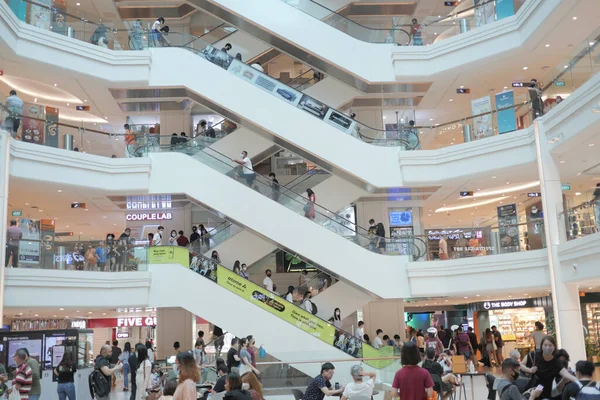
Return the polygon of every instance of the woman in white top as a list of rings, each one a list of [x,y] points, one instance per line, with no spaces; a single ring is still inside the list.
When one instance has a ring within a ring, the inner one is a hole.
[[[339,308],[335,308],[333,318],[333,324],[337,329],[341,329],[341,312]]]
[[[170,234],[169,242],[169,246],[177,246],[177,232],[176,230],[172,230]]]
[[[149,362],[150,361],[153,365],[155,357],[151,342],[150,341],[146,341],[145,345],[147,350]]]
[[[138,350],[138,364],[139,366],[136,372],[136,384],[137,388],[136,393],[135,400],[141,400],[147,397],[146,389],[151,389],[152,373],[152,365],[148,358],[148,351],[140,346]]]
[[[158,17],[154,22],[151,29],[151,36],[153,43],[155,47],[159,45],[160,41],[160,37],[161,33],[160,34],[161,25],[165,22],[163,17]]]
[[[312,303],[310,299],[311,299],[311,293],[307,291],[304,295],[303,300],[302,308],[306,311],[312,314]]]
[[[288,286],[288,290],[285,296],[286,301],[293,303],[293,298],[294,286],[290,286],[292,285]]]

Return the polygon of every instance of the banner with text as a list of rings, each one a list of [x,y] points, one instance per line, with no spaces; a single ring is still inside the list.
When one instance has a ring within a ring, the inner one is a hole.
[[[498,20],[512,16],[515,14],[514,0],[496,0],[496,19]]]
[[[516,204],[510,204],[497,207],[497,211],[499,231],[499,236],[501,249],[501,253],[518,252],[520,245],[519,239],[518,220],[517,208]]]
[[[475,117],[473,120],[473,134],[476,139],[479,139],[493,135],[492,117],[491,113],[492,109],[491,96],[485,96],[471,101],[471,109],[472,115],[485,114]]]
[[[154,246],[147,249],[148,253],[148,264],[180,264],[185,266],[189,265],[189,251],[185,247],[173,246]]]
[[[501,134],[514,131],[517,129],[517,126],[515,110],[512,106],[514,106],[514,92],[512,90],[499,93],[495,95],[496,106],[496,110],[509,107],[511,108],[503,110],[497,112],[497,118],[498,134]]]
[[[47,146],[58,148],[59,142],[58,138],[59,134],[59,128],[57,124],[59,120],[59,110],[58,108],[46,106],[45,108],[46,114],[46,120],[47,122],[45,130],[46,141],[45,142]]]
[[[25,103],[23,112],[24,116],[22,120],[22,141],[32,143],[43,144],[44,128],[44,121],[42,120],[44,116],[44,106],[32,103]]]

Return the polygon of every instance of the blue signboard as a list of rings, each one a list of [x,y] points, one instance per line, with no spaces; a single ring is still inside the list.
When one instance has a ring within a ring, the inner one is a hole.
[[[497,112],[497,119],[498,133],[501,134],[517,130],[516,116],[514,108],[509,108],[504,110]],[[505,108],[514,106],[514,91],[505,91],[495,95],[496,109],[499,110]]]
[[[514,0],[496,0],[496,16],[497,20],[498,20],[509,17],[515,14],[514,4]]]

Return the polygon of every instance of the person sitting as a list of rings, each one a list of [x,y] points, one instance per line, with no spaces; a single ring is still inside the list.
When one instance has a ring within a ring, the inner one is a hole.
[[[585,361],[578,361],[575,366],[576,374],[578,381],[569,383],[562,392],[562,400],[568,400],[572,398],[577,398],[579,393],[586,395],[586,397],[592,397],[596,399],[600,399],[600,389],[597,382],[594,382],[593,377],[595,369],[593,362]]]
[[[361,400],[369,399],[372,397],[374,389],[374,383],[376,376],[376,372],[365,372],[360,365],[353,365],[350,371],[353,381],[346,386],[343,391],[342,400],[350,400],[354,399]],[[366,375],[369,379],[365,381],[363,379]]]
[[[497,379],[494,383],[499,400],[516,400],[527,399],[520,392],[515,382],[519,376],[520,370],[520,364],[512,358],[507,358],[502,363],[502,377]],[[529,399],[533,400],[537,398],[542,394],[542,390],[532,390]]]
[[[436,349],[432,347],[426,348],[426,357],[421,366],[429,372],[432,376],[436,375],[439,376],[442,382],[442,386],[434,383],[434,390],[442,394],[444,399],[453,394],[453,385],[459,385],[457,377],[454,374],[444,371],[443,367],[439,363],[435,361],[436,355]]]
[[[226,392],[223,398],[226,400],[252,400],[250,393],[242,388],[242,381],[240,375],[235,372],[232,372],[227,375],[225,386]]]

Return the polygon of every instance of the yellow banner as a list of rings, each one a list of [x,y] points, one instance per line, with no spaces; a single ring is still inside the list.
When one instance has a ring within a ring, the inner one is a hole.
[[[335,328],[314,315],[302,309],[291,304],[263,288],[249,281],[234,273],[225,267],[219,266],[217,270],[217,283],[221,286],[251,302],[271,313],[329,344],[333,344],[335,335]]]
[[[148,258],[147,263],[150,264],[180,264],[185,266],[189,266],[189,253],[188,249],[184,247],[174,246],[155,246],[147,248],[148,254]]]

